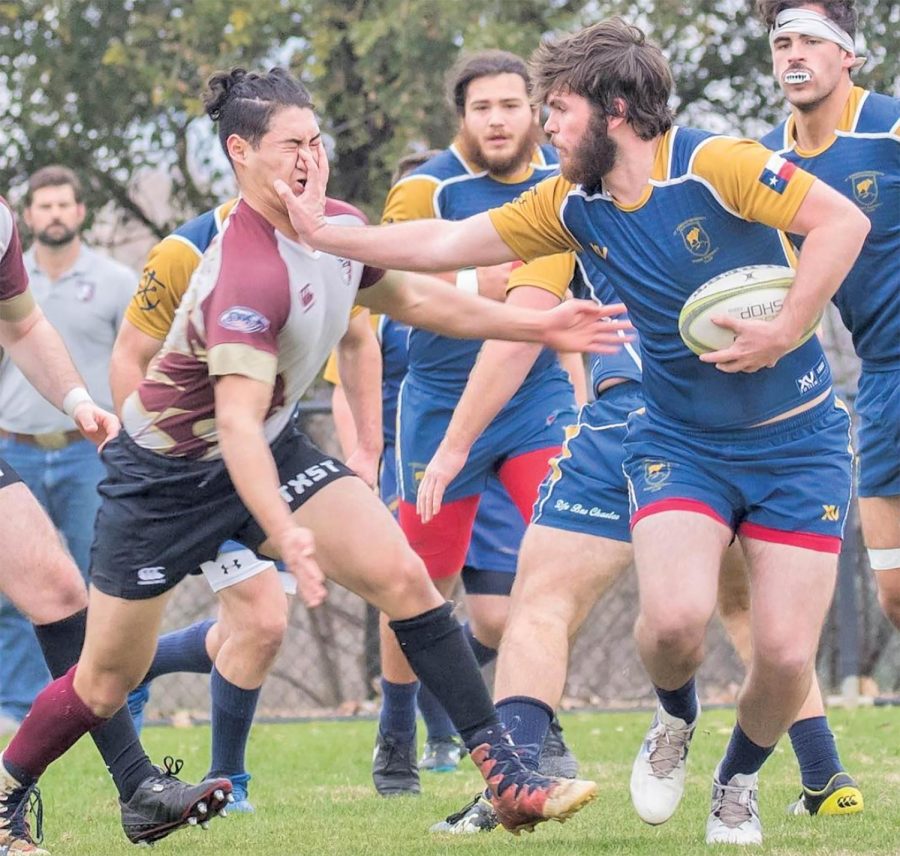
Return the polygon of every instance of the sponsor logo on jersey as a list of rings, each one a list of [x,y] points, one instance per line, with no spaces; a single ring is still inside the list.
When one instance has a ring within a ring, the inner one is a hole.
[[[608,247],[604,246],[600,247],[597,243],[591,242],[589,245],[591,249],[597,256],[603,260],[606,260],[608,255]]]
[[[828,368],[824,359],[820,359],[815,366],[795,380],[798,390],[801,395],[809,392],[815,389],[823,383],[827,376]]]
[[[264,332],[269,329],[270,322],[265,316],[253,309],[242,306],[234,306],[224,311],[219,317],[219,323],[222,328],[236,332],[249,334]]]
[[[161,292],[166,289],[165,284],[157,278],[155,270],[149,269],[145,269],[135,296],[138,306],[141,311],[150,311],[156,308],[160,302],[161,298]]]
[[[301,287],[299,294],[300,301],[304,312],[309,311],[315,302],[315,295],[310,282]]]
[[[825,521],[836,522],[840,520],[840,506],[834,505],[822,504],[823,512],[821,519]]]
[[[349,286],[350,284],[352,273],[352,264],[351,260],[342,257],[338,257],[338,262],[340,263],[342,280],[343,280],[345,286]]]
[[[137,585],[159,585],[166,582],[166,578],[163,572],[165,570],[164,566],[141,567],[137,572],[138,581]]]
[[[676,233],[680,235],[686,248],[693,257],[694,262],[709,262],[718,251],[718,247],[713,247],[711,238],[701,223],[706,217],[695,217],[683,222],[676,227]]]
[[[871,211],[878,207],[879,190],[878,179],[883,173],[870,170],[853,173],[847,179],[851,184],[854,198],[860,207],[867,212]]]
[[[92,300],[95,294],[95,287],[93,283],[89,282],[83,282],[78,284],[76,291],[76,298],[82,302],[88,302]]]
[[[765,186],[779,194],[783,193],[797,169],[796,165],[776,154],[772,154],[764,167],[759,179]]]
[[[646,487],[648,491],[654,492],[660,490],[668,481],[671,475],[671,468],[669,462],[654,460],[648,460],[644,462],[644,472]]]

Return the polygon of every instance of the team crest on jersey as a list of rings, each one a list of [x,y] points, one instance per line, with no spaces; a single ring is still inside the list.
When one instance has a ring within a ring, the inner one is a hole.
[[[265,316],[253,309],[242,306],[234,306],[223,312],[219,317],[219,326],[231,331],[250,334],[264,332],[269,329],[270,321]]]
[[[88,302],[92,300],[95,294],[95,287],[93,283],[89,282],[83,282],[78,285],[76,293],[77,299],[82,302]]]
[[[879,190],[878,179],[883,173],[871,170],[854,173],[846,179],[851,183],[854,199],[864,211],[871,211],[878,207]]]
[[[686,248],[693,257],[694,262],[709,262],[718,251],[718,247],[713,247],[711,238],[701,223],[706,217],[695,217],[683,222],[676,227],[676,233],[680,235]]]
[[[166,288],[165,284],[157,278],[156,271],[151,269],[145,269],[136,296],[139,307],[141,311],[152,311],[160,302],[161,298],[161,294]]]
[[[352,263],[349,259],[338,257],[338,262],[340,263],[341,271],[341,276],[345,286],[349,286],[350,284],[352,273]]]
[[[646,487],[648,491],[654,492],[660,490],[668,481],[671,475],[671,468],[668,462],[656,460],[648,460],[644,462],[644,471]]]
[[[300,301],[304,312],[309,311],[315,302],[315,295],[310,282],[301,287],[299,294]]]

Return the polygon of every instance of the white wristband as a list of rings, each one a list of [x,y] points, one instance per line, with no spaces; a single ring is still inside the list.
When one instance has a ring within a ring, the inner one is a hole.
[[[477,272],[475,268],[468,268],[458,271],[456,278],[456,286],[459,290],[475,294],[479,293]]]
[[[88,391],[83,387],[74,387],[65,396],[63,400],[62,407],[63,412],[74,419],[74,412],[78,405],[85,403],[94,403],[92,398]]]

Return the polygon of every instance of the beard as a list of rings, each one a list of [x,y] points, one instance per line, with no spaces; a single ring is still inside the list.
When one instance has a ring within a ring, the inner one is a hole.
[[[608,136],[606,117],[595,110],[592,114],[586,131],[582,139],[568,157],[564,158],[561,165],[561,173],[565,179],[575,184],[580,184],[589,192],[594,192],[600,189],[604,176],[612,170],[616,162],[618,151],[617,143]]]
[[[486,153],[475,136],[463,125],[460,129],[460,141],[465,157],[478,168],[495,176],[506,177],[519,171],[529,162],[533,150],[539,139],[539,131],[537,126],[532,126],[531,130],[523,136],[515,150],[510,154],[490,154]]]
[[[36,232],[34,237],[37,242],[50,247],[62,247],[72,242],[78,235],[78,230],[67,227],[63,224],[58,222],[52,224],[43,230]]]

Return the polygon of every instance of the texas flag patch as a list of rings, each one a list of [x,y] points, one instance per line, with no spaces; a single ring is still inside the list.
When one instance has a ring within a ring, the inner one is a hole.
[[[758,180],[777,193],[782,194],[787,186],[791,178],[797,169],[796,165],[784,159],[777,154],[773,154],[767,162]]]

